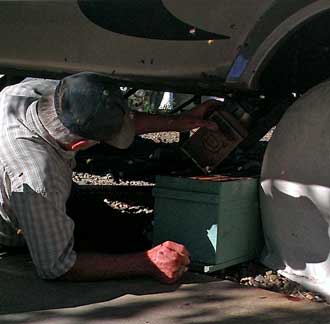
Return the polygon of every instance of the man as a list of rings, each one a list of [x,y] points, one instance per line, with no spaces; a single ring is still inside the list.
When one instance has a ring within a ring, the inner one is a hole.
[[[130,111],[119,87],[112,83],[110,79],[102,75],[86,72],[66,77],[62,81],[35,79],[26,79],[22,83],[7,87],[0,93],[0,118],[2,125],[0,132],[0,244],[4,246],[18,246],[27,245],[39,276],[45,279],[57,279],[79,281],[102,280],[132,276],[147,275],[166,283],[173,283],[181,277],[189,264],[189,254],[185,247],[174,242],[166,242],[144,252],[117,255],[92,252],[77,252],[74,248],[74,221],[66,214],[66,202],[70,194],[72,175],[72,170],[75,165],[74,157],[76,152],[93,146],[102,141],[119,148],[127,148],[132,142],[136,134],[167,130],[182,131],[200,127],[215,128],[214,124],[202,119],[209,110],[214,109],[215,104],[211,101],[201,105],[191,112],[179,117],[170,117],[144,114]]]

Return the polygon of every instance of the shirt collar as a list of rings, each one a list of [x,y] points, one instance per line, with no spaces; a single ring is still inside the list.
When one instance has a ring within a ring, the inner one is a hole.
[[[38,102],[36,99],[29,107],[27,111],[27,115],[26,117],[31,127],[31,130],[34,131],[40,136],[66,159],[70,160],[74,159],[76,152],[63,149],[55,139],[51,137],[40,121],[40,120],[37,113],[37,106]]]

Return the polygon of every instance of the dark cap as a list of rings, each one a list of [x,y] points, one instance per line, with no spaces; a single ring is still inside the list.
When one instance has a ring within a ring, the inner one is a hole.
[[[104,141],[118,148],[127,148],[132,142],[134,138],[135,132],[133,116],[128,106],[127,100],[123,95],[119,85],[115,84],[109,77],[100,74],[88,72],[83,72],[63,78],[55,90],[55,98],[54,96],[55,107],[58,117],[65,127],[69,129],[74,134],[90,140]]]

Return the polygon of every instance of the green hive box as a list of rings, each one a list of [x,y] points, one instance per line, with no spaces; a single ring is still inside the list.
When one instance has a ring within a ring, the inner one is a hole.
[[[258,178],[229,178],[220,176],[192,178],[170,177],[158,176],[156,182],[156,186],[153,191],[155,199],[155,218],[153,243],[156,245],[167,240],[171,240],[185,245],[191,254],[192,268],[206,272],[210,272],[225,268],[258,257],[263,245],[263,238],[260,218],[258,198]]]

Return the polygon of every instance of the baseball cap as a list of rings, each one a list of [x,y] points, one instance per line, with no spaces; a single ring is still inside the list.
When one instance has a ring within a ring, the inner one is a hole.
[[[62,79],[56,88],[54,98],[55,109],[58,116],[63,125],[73,133],[86,139],[105,142],[118,148],[126,148],[133,142],[135,134],[133,115],[128,106],[127,100],[120,89],[119,85],[114,82],[111,78],[101,74],[89,72],[84,72],[71,75]]]

